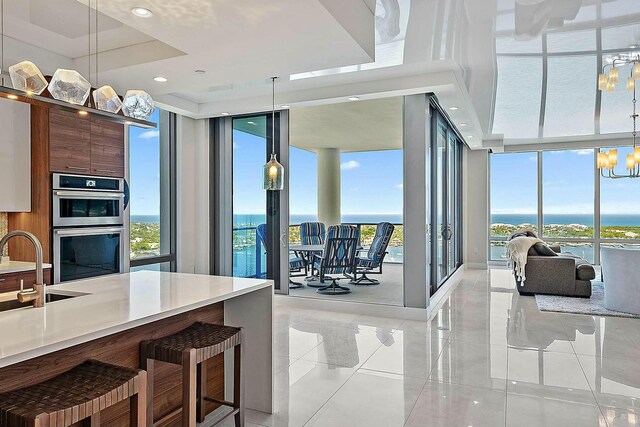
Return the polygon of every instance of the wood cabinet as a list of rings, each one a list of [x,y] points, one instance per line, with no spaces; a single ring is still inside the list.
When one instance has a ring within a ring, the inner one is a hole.
[[[124,177],[125,166],[124,151],[124,125],[91,116],[82,116],[77,113],[53,108],[49,112],[50,172],[105,176]]]
[[[118,123],[92,118],[91,125],[91,174],[105,176],[124,177],[125,168],[124,147],[124,126]]]
[[[49,112],[50,167],[51,172],[82,174],[89,174],[91,170],[91,125],[89,117],[82,116],[77,113],[51,108]]]
[[[15,291],[19,291],[21,280],[24,281],[24,288],[31,288],[35,282],[36,276],[35,271],[25,271],[23,272],[10,273],[4,274],[0,274],[0,293]],[[51,269],[44,269],[44,280],[45,284],[52,284],[52,280]]]

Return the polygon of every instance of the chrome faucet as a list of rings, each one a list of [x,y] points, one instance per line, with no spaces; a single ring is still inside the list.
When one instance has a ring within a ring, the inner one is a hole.
[[[24,291],[23,286],[16,296],[21,303],[32,301],[35,308],[45,307],[45,287],[43,277],[43,251],[41,243],[36,236],[28,232],[18,230],[10,232],[3,237],[0,241],[0,254],[4,252],[4,249],[8,241],[14,237],[24,237],[31,241],[34,247],[35,252],[36,274],[36,282],[33,287],[33,290]]]

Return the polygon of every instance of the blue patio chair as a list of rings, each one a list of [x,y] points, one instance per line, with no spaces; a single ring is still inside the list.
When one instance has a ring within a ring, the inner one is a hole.
[[[392,235],[394,231],[394,225],[388,222],[382,222],[377,225],[376,229],[376,233],[370,247],[364,256],[359,256],[366,251],[361,251],[356,260],[356,271],[354,275],[354,279],[350,281],[350,284],[359,285],[376,285],[380,283],[379,280],[369,278],[366,274],[382,274],[382,268],[384,259],[387,253],[387,249]],[[362,274],[358,279],[357,275],[358,273]]]
[[[300,224],[300,239],[302,245],[321,245],[325,243],[326,232],[325,229],[325,224],[320,222],[304,222]],[[310,281],[315,275],[312,260],[314,255],[321,255],[321,251],[316,253],[311,253],[306,256],[300,252],[300,254],[296,253],[296,256],[301,258],[306,264],[307,269],[311,266],[311,272]]]
[[[304,222],[300,224],[300,236],[302,245],[319,245],[324,244],[325,240],[325,225],[320,222]]]
[[[322,287],[317,290],[318,293],[335,295],[342,294],[347,294],[351,292],[349,288],[338,285],[339,278],[325,276],[328,274],[353,274],[355,271],[355,264],[359,233],[358,228],[353,226],[339,225],[329,227],[326,239],[323,254],[321,255],[314,254],[314,266],[318,271],[321,283],[324,283],[326,277],[332,281],[330,285]]]
[[[289,259],[290,272],[302,272],[305,268],[305,263],[302,259],[297,257],[294,257]],[[256,233],[266,251],[267,245],[267,228],[266,224],[259,224],[256,229]],[[289,279],[289,288],[294,289],[300,288],[304,286],[301,282],[295,282]]]

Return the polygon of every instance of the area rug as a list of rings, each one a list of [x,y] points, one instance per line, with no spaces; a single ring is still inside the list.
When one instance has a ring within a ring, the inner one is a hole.
[[[546,311],[603,316],[610,316],[634,318],[640,318],[640,315],[633,314],[609,310],[604,307],[604,282],[592,281],[592,295],[590,299],[584,298],[569,297],[546,295],[535,295],[536,301],[539,310]]]

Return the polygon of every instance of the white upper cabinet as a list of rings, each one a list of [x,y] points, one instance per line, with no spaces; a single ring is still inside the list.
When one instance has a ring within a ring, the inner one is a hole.
[[[31,147],[30,104],[0,98],[0,212],[29,212],[31,208]]]

